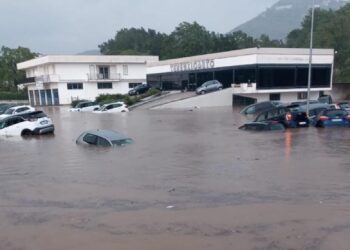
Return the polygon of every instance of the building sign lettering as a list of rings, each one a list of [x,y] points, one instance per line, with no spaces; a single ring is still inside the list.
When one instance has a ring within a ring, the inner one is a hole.
[[[205,69],[211,69],[215,67],[215,63],[213,59],[205,59],[207,60],[202,60],[191,62],[183,63],[179,63],[170,65],[171,71],[172,72],[178,72],[189,71]]]

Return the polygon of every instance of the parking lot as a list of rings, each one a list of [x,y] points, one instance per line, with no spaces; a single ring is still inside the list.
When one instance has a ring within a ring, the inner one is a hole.
[[[0,249],[13,249],[36,250],[46,249],[123,250],[148,249],[152,250],[181,249],[201,250],[206,249],[250,249],[254,250],[277,249],[348,249],[350,230],[350,158],[350,128],[292,128],[285,131],[257,133],[237,129],[248,120],[233,108],[204,108],[189,110],[136,110],[126,113],[96,115],[91,113],[69,112],[67,107],[51,107],[43,109],[55,123],[55,134],[25,138],[18,137],[0,138]],[[115,130],[129,135],[135,142],[124,147],[99,149],[75,145],[75,140],[85,130],[98,128]]]

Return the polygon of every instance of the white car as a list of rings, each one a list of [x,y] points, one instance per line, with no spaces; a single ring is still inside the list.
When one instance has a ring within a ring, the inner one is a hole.
[[[87,101],[82,101],[84,102],[79,102],[75,107],[70,109],[69,111],[74,112],[90,112],[101,106],[96,103],[97,102]]]
[[[0,115],[0,119],[14,115],[17,115],[26,113],[30,112],[35,111],[35,108],[34,108],[30,106],[25,105],[23,106],[15,106],[8,109],[3,113],[5,114]]]
[[[128,110],[128,106],[123,102],[114,102],[116,103],[112,103],[106,104],[102,106],[98,109],[93,111],[93,113],[113,113],[126,112],[130,111]]]
[[[54,133],[54,127],[53,123],[51,119],[47,117],[45,113],[41,111],[35,111],[33,112],[27,113],[20,115],[16,115],[10,116],[0,120],[0,135],[9,136],[23,136],[30,135],[39,134]]]

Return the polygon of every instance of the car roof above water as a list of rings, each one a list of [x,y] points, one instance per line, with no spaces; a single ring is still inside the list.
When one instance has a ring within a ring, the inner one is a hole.
[[[130,138],[118,132],[111,130],[95,129],[97,130],[90,130],[85,132],[85,134],[89,134],[88,133],[105,138],[106,138],[111,141],[117,140],[121,140],[128,139]]]

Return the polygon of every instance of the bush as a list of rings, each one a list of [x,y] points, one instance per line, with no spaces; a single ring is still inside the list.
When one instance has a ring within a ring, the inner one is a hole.
[[[18,91],[14,92],[8,91],[0,91],[0,100],[28,100],[28,97],[27,92],[23,91]]]
[[[139,96],[133,96],[118,94],[102,94],[97,97],[96,98],[96,102],[100,104],[101,105],[108,103],[120,101],[123,101],[126,105],[131,106],[136,103],[140,101],[143,98],[151,96],[160,95],[161,93],[162,92],[158,89],[151,88],[145,93]]]

